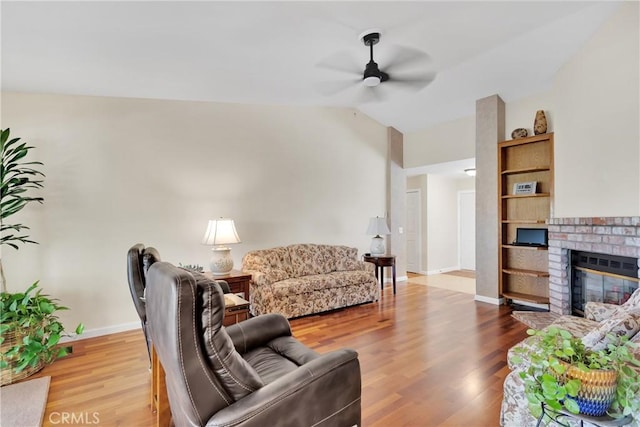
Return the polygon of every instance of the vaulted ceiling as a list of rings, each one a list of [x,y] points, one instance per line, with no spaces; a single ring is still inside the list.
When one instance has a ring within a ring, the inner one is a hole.
[[[17,91],[278,105],[354,107],[382,123],[410,133],[444,121],[473,114],[476,99],[498,93],[506,102],[548,89],[555,73],[617,8],[620,2],[515,1],[511,2],[448,1],[379,2],[354,1],[342,2],[241,2],[200,1],[80,2],[1,2],[2,36],[2,90]],[[432,83],[416,92],[386,82],[375,88],[364,87],[358,78],[369,58],[368,50],[357,37],[362,31],[372,28],[381,29],[382,39],[375,47],[375,59],[383,69],[393,57],[398,62],[399,46],[425,52],[423,60],[397,72],[436,73]],[[324,85],[342,81],[352,82],[344,90],[328,95]],[[355,69],[351,74],[321,66],[331,61],[333,67]],[[373,89],[378,97],[362,103],[362,96]]]

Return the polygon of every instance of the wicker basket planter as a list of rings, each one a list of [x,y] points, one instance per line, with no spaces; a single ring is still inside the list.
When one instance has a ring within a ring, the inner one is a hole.
[[[28,377],[36,373],[44,368],[45,364],[41,358],[34,366],[28,366],[21,371],[16,373],[15,370],[19,363],[17,354],[16,356],[3,357],[8,362],[8,366],[0,369],[0,386],[8,385]],[[24,337],[29,334],[29,330],[11,329],[1,335],[4,340],[0,346],[0,355],[3,355],[18,343],[22,341]]]
[[[72,352],[71,346],[60,344],[60,340],[65,334],[65,328],[57,316],[58,311],[68,309],[59,304],[58,300],[42,293],[36,281],[24,292],[11,293],[5,292],[0,293],[0,333],[2,339],[0,345],[0,385],[9,384],[32,375],[57,359]],[[83,332],[84,326],[80,323],[76,328],[75,333],[79,335]]]

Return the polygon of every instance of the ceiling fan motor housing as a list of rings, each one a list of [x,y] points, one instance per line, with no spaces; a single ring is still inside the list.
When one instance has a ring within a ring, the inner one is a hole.
[[[377,63],[373,59],[373,45],[377,44],[380,40],[380,32],[373,30],[363,32],[360,37],[364,44],[370,48],[370,59],[365,68],[363,75],[363,81],[366,86],[373,87],[389,79],[388,74],[381,71],[380,70]]]

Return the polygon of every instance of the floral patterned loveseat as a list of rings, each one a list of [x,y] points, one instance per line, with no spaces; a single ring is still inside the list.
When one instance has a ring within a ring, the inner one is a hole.
[[[635,357],[640,361],[640,288],[632,294],[629,300],[620,306],[603,303],[588,302],[585,307],[585,318],[568,315],[560,316],[550,325],[569,331],[573,336],[581,337],[586,347],[601,349],[606,345],[606,334],[625,335],[633,342],[639,345],[634,351]],[[530,414],[527,401],[524,392],[524,384],[518,373],[528,368],[528,363],[525,357],[521,364],[516,365],[511,361],[515,348],[519,347],[530,348],[535,345],[535,337],[528,337],[510,349],[507,355],[508,364],[512,372],[508,374],[504,382],[504,392],[501,410],[500,423],[501,427],[521,427],[536,426],[537,420]],[[640,413],[632,413],[633,421],[627,427],[640,427]],[[569,427],[580,426],[579,421],[564,419],[563,420]],[[556,427],[561,425],[557,423],[551,422],[545,425]],[[583,426],[594,427],[591,423],[585,422]],[[635,366],[631,369],[640,369]]]
[[[374,264],[357,260],[357,249],[343,246],[312,244],[296,244],[288,246],[248,252],[243,258],[242,269],[244,273],[251,273],[252,277],[250,292],[251,313],[255,315],[278,313],[290,318],[306,315],[378,300],[379,294]]]

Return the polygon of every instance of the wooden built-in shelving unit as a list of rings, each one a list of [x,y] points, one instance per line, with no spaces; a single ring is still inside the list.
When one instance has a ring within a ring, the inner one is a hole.
[[[547,222],[551,215],[553,196],[553,132],[530,137],[499,142],[498,147],[498,186],[499,234],[499,293],[507,300],[521,301],[539,304],[549,304],[548,289],[548,251],[546,247],[513,246],[517,227],[547,228]],[[535,194],[513,194],[513,184],[534,181],[538,184]]]

